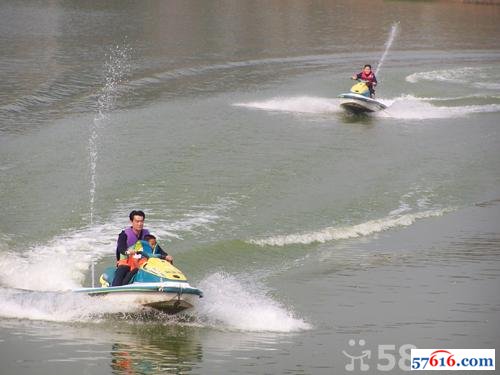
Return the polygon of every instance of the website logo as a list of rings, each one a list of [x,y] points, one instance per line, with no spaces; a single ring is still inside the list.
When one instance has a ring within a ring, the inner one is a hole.
[[[410,371],[410,350],[417,347],[411,344],[405,344],[398,347],[393,344],[380,344],[373,348],[373,350],[368,347],[366,340],[362,339],[356,340],[351,338],[348,342],[348,350],[342,350],[342,354],[348,359],[345,365],[345,371],[359,371],[372,373],[376,370],[381,371],[390,371],[397,367],[404,371]]]
[[[495,349],[416,349],[411,349],[411,370],[472,370],[495,370]]]

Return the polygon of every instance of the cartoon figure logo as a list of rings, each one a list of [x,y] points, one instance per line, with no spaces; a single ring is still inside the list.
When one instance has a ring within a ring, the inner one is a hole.
[[[362,371],[369,371],[369,365],[363,362],[365,358],[371,359],[371,350],[362,350],[360,355],[352,355],[344,350],[341,351],[346,357],[350,358],[351,362],[345,365],[345,369],[348,371],[354,371],[355,367],[356,360],[360,361],[359,362],[359,369]],[[356,346],[356,342],[353,338],[348,341],[348,346],[352,347]],[[357,342],[361,348],[365,346],[366,342],[362,338]]]

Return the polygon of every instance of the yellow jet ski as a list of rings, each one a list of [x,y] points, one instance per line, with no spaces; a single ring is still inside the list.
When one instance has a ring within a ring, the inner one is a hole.
[[[196,300],[202,297],[203,293],[200,289],[193,287],[189,284],[185,275],[177,268],[167,261],[154,256],[154,254],[149,254],[146,250],[150,246],[144,241],[140,241],[143,248],[139,253],[144,255],[147,260],[140,265],[135,276],[129,284],[120,286],[111,286],[114,276],[116,267],[108,267],[100,277],[101,287],[82,288],[74,290],[74,292],[81,293],[85,293],[90,296],[100,298],[111,303],[131,303],[153,308],[168,313],[174,314],[194,306]]]

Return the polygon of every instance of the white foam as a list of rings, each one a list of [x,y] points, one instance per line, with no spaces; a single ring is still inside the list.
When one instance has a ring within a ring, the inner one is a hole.
[[[93,259],[97,260],[110,253],[116,236],[116,229],[113,236],[109,233],[99,233],[101,228],[94,228],[75,232],[52,241],[48,244],[35,246],[22,253],[14,252],[10,249],[0,260],[0,267],[3,271],[0,275],[0,283],[5,286],[24,289],[42,291],[58,291],[72,289],[80,286]]]
[[[467,106],[436,106],[428,101],[446,101],[459,99],[463,98],[421,98],[410,95],[404,95],[392,99],[386,98],[379,98],[378,100],[387,106],[387,109],[376,113],[375,116],[382,118],[389,118],[415,120],[436,119],[453,118],[464,117],[471,114],[500,112],[500,104],[471,105]],[[343,112],[340,106],[341,100],[334,98],[325,98],[317,97],[301,96],[299,97],[281,97],[273,98],[268,100],[233,104],[237,106],[268,111],[274,111],[287,112],[297,114],[329,114]]]
[[[492,95],[488,95],[484,93],[474,93],[476,94],[471,94],[467,95],[452,97],[417,97],[410,95],[404,95],[400,97],[401,98],[413,98],[414,100],[429,101],[444,101],[442,102],[450,101],[454,101],[472,99],[484,99],[489,100],[496,99],[500,99],[500,97],[498,96]],[[395,100],[400,99],[396,98]]]
[[[407,82],[416,83],[422,81],[452,82],[461,83],[468,83],[468,78],[476,76],[481,72],[482,68],[464,67],[459,68],[449,69],[437,70],[422,72],[413,73],[405,78]]]
[[[341,227],[329,227],[316,231],[284,235],[273,236],[263,239],[249,240],[250,243],[261,246],[281,246],[298,244],[302,244],[306,245],[314,243],[324,243],[330,241],[357,238],[367,236],[394,228],[409,226],[419,219],[441,216],[449,210],[430,210],[421,212],[396,215],[390,215],[384,218],[369,221],[357,225]]]
[[[252,331],[292,332],[311,328],[310,324],[295,316],[283,306],[266,295],[265,289],[255,283],[245,283],[234,276],[223,273],[215,273],[204,279],[199,286],[204,292],[204,297],[200,302],[197,308],[197,316],[205,325],[226,329]]]
[[[311,325],[300,318],[296,317],[285,307],[266,295],[265,289],[256,283],[250,283],[234,276],[222,273],[215,273],[204,279],[199,286],[204,292],[204,298],[200,300],[195,309],[183,314],[167,317],[163,314],[145,310],[139,305],[124,301],[118,303],[109,303],[97,297],[90,297],[85,294],[65,292],[32,291],[7,288],[0,288],[0,316],[8,318],[65,322],[98,322],[113,316],[118,316],[121,320],[133,322],[146,316],[161,320],[166,324],[184,324],[228,330],[263,332],[292,332],[310,329]]]
[[[400,215],[407,212],[411,211],[411,205],[405,202],[401,202],[399,207],[389,213],[389,216],[395,216]]]
[[[126,311],[131,312],[139,310],[139,306],[135,305],[117,304],[107,304],[98,299],[82,294],[77,294],[69,292],[40,292],[9,289],[0,289],[0,297],[3,301],[0,305],[0,316],[10,318],[64,322],[87,321],[96,321],[101,316],[105,314],[117,314]]]
[[[435,82],[454,83],[487,90],[500,90],[500,83],[492,80],[495,76],[491,70],[491,67],[458,67],[453,69],[445,69],[421,72],[417,72],[407,76],[405,80],[411,83],[417,83],[422,81]]]
[[[236,103],[233,105],[237,106],[262,110],[271,111],[279,111],[295,113],[317,114],[326,113],[333,113],[341,111],[340,102],[338,99],[316,97],[304,96],[299,96],[297,97],[278,97],[267,100],[244,103]]]
[[[494,82],[475,82],[473,85],[473,86],[481,89],[494,90],[500,90],[500,83]]]
[[[436,106],[426,101],[431,100],[440,100],[432,98],[419,98],[409,95],[405,95],[391,100],[380,100],[389,107],[385,110],[377,113],[377,117],[417,120],[434,119],[455,118],[464,117],[471,114],[482,113],[489,113],[500,112],[500,104],[471,105],[469,106]],[[447,100],[451,100],[449,97]]]

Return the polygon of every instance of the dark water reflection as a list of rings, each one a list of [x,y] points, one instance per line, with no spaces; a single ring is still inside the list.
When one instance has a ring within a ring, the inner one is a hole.
[[[113,374],[189,373],[203,358],[201,341],[198,328],[179,325],[146,324],[123,322],[118,325],[103,323],[80,326],[34,322],[23,323],[15,320],[2,322],[2,363],[0,367],[3,374],[17,373],[20,365],[23,369],[23,374],[51,374],[54,368],[61,373],[74,373],[75,366],[97,374],[108,374],[111,368]]]
[[[285,352],[295,344],[293,334],[282,334],[270,332],[242,332],[217,329],[184,323],[174,323],[169,317],[162,323],[158,315],[154,320],[132,319],[116,316],[94,323],[52,323],[40,321],[32,321],[4,320],[0,325],[2,336],[0,343],[2,350],[2,360],[0,364],[1,374],[15,374],[21,371],[23,375],[37,374],[72,373],[78,368],[79,373],[131,375],[219,373],[228,368],[237,369],[240,365],[249,366],[259,366],[260,359],[267,358],[268,365],[275,365],[281,361],[274,358],[278,344]]]
[[[175,326],[150,325],[146,326],[133,326],[128,333],[133,334],[129,342],[123,341],[112,344],[111,351],[111,367],[114,374],[143,374],[166,373],[190,373],[194,366],[203,359],[202,349],[197,330],[189,327]]]

